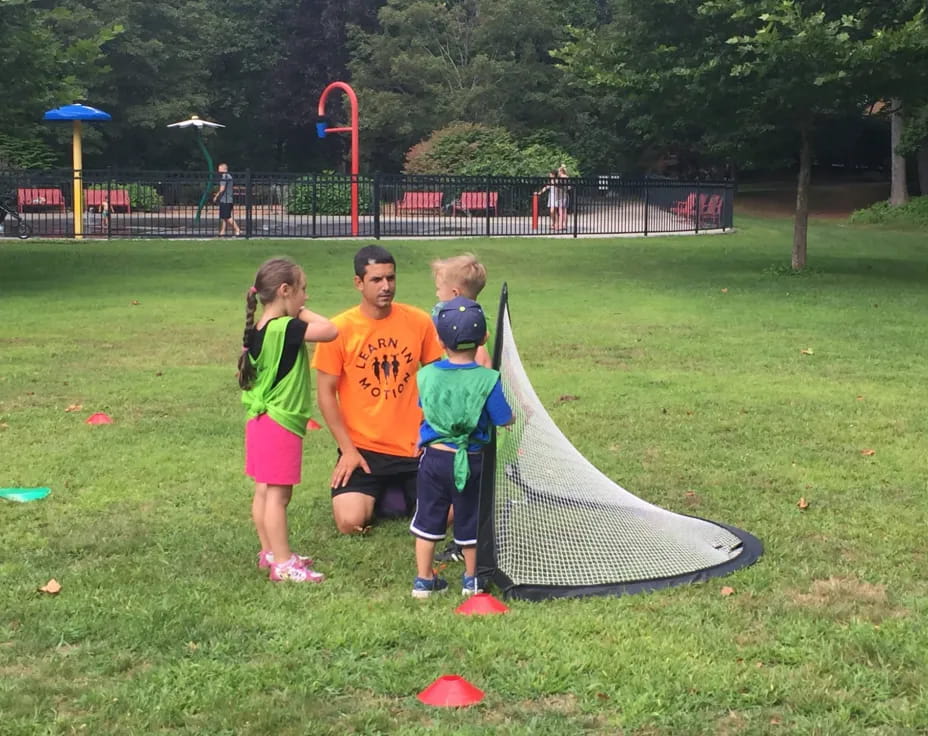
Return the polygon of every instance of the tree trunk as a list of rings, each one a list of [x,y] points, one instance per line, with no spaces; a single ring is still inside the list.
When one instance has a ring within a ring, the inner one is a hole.
[[[902,111],[902,99],[894,98],[891,102],[892,109],[891,116],[891,182],[890,205],[894,207],[904,205],[909,199],[907,187],[905,157],[896,152],[901,143],[904,130],[904,121]]]
[[[811,126],[803,126],[801,133],[800,163],[797,187],[797,194],[791,265],[794,271],[805,269],[807,257],[807,238],[809,207],[809,194],[811,179],[812,157],[812,135]]]
[[[917,156],[918,168],[918,178],[921,196],[928,196],[928,143],[924,143],[920,149]]]

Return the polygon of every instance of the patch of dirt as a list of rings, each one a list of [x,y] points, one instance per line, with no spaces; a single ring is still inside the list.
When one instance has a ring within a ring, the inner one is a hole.
[[[886,618],[893,618],[906,615],[906,610],[891,605],[885,585],[869,583],[855,578],[832,577],[813,581],[808,592],[793,591],[789,596],[790,600],[800,606],[819,610],[838,619],[845,620],[860,618],[876,623]]]

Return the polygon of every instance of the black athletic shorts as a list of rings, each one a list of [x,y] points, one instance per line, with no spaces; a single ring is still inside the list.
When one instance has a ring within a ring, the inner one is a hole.
[[[233,203],[229,202],[219,202],[219,219],[224,220],[230,219],[232,216]]]
[[[410,511],[415,508],[416,494],[416,481],[419,463],[419,457],[401,457],[360,449],[358,450],[367,463],[371,471],[370,475],[359,467],[352,473],[346,486],[331,489],[332,497],[348,492],[359,492],[379,499],[386,491],[396,488],[401,489]],[[341,458],[340,450],[337,457]]]

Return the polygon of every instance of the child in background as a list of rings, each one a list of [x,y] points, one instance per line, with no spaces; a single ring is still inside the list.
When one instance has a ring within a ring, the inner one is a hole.
[[[292,553],[288,540],[286,509],[291,497],[293,486],[301,481],[302,443],[311,411],[311,395],[306,342],[330,342],[338,336],[338,330],[329,320],[306,309],[306,278],[302,269],[290,260],[275,257],[261,265],[246,296],[246,313],[243,347],[238,366],[238,381],[243,390],[242,401],[248,410],[245,437],[245,472],[255,480],[252,516],[260,542],[259,568],[270,568],[270,581],[321,582],[325,576],[311,568],[312,560]],[[254,318],[258,300],[263,307],[260,319],[256,325]]]
[[[437,306],[434,320],[439,338],[447,351],[447,358],[422,367],[416,375],[423,415],[419,444],[423,449],[417,479],[417,507],[409,529],[414,536],[417,573],[412,590],[413,598],[426,598],[447,588],[447,582],[433,573],[432,564],[436,541],[445,538],[449,509],[454,508],[454,541],[462,548],[465,566],[462,578],[462,595],[470,595],[484,590],[484,582],[476,576],[476,552],[479,490],[482,467],[482,447],[489,442],[491,425],[503,426],[513,423],[513,413],[504,396],[498,372],[475,363],[476,349],[485,342],[487,331],[486,320],[480,305],[473,300],[459,296]]]
[[[433,261],[431,265],[436,287],[436,296],[440,303],[448,301],[459,296],[476,301],[487,281],[487,272],[485,266],[479,262],[474,254],[466,253],[461,255]],[[483,367],[490,368],[492,363],[488,352],[484,346],[479,345],[476,355],[476,362]]]

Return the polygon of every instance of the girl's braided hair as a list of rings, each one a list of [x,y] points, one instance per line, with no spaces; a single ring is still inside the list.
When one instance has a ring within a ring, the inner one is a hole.
[[[245,326],[242,341],[242,349],[238,362],[238,380],[240,387],[244,390],[250,389],[256,377],[256,369],[249,355],[249,350],[255,331],[255,323],[254,318],[258,301],[263,305],[273,302],[281,285],[286,284],[296,287],[303,275],[302,269],[291,260],[284,258],[273,258],[262,264],[256,273],[253,285],[247,290],[246,297]]]

